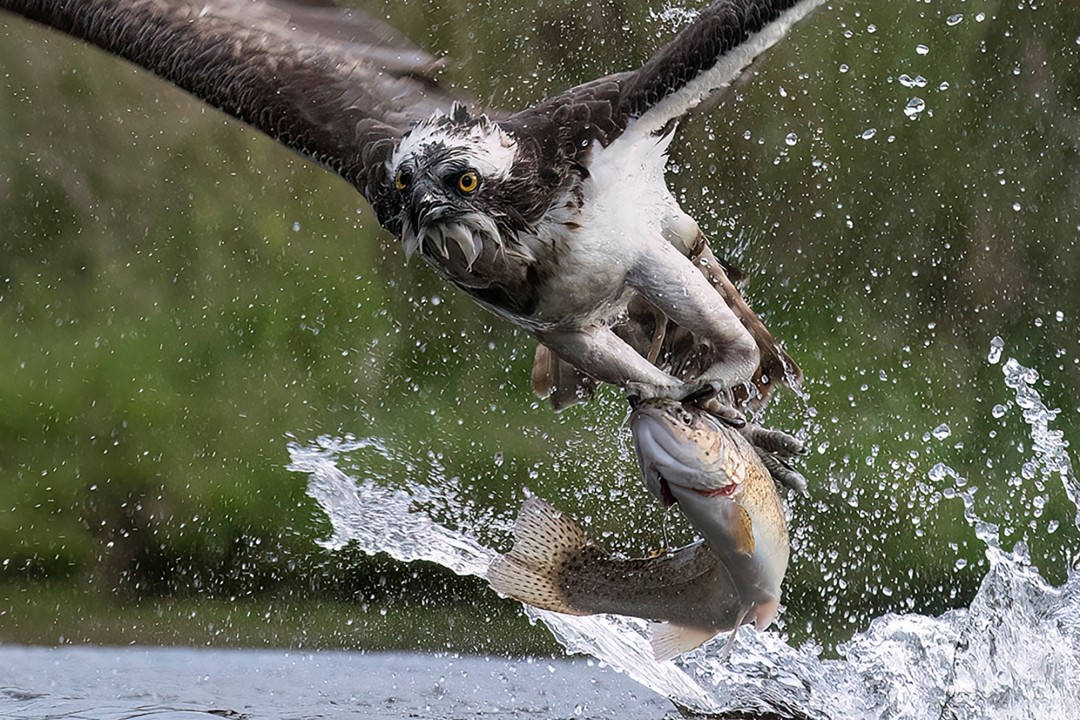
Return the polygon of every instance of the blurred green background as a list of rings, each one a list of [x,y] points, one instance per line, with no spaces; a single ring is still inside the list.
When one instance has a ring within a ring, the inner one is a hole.
[[[526,487],[570,511],[608,545],[636,554],[660,543],[665,522],[636,477],[618,392],[556,416],[528,390],[533,342],[452,291],[378,228],[369,206],[345,183],[137,69],[38,26],[0,15],[0,642],[89,642],[442,649],[512,653],[558,651],[544,629],[528,627],[516,604],[440,569],[318,548],[330,528],[289,464],[287,445],[326,436],[384,437],[418,465],[379,476],[391,485],[435,467],[501,521],[512,517]],[[979,515],[1000,525],[1006,547],[1024,539],[1045,577],[1060,582],[1080,543],[1062,484],[1038,465],[1028,429],[988,354],[992,336],[1004,338],[1005,354],[1040,372],[1039,391],[1073,448],[1080,437],[1080,6],[1071,3],[856,1],[827,4],[766,57],[755,76],[720,106],[687,121],[673,151],[670,183],[724,256],[751,273],[748,298],[806,372],[805,397],[786,392],[768,409],[766,423],[803,432],[815,450],[802,464],[811,495],[790,498],[794,549],[781,628],[796,642],[812,639],[830,648],[883,612],[938,612],[967,603],[985,570],[982,550],[950,489],[975,486]],[[566,0],[507,4],[451,1],[366,4],[431,52],[453,58],[444,80],[487,104],[511,110],[598,75],[638,65],[679,26],[680,5]],[[471,530],[502,543],[506,534],[480,526]],[[931,470],[942,462],[964,480]]]

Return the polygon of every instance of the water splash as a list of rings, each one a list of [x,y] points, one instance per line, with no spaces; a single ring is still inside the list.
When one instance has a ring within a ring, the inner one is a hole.
[[[794,649],[775,633],[741,629],[736,652],[727,662],[718,658],[722,638],[668,663],[652,661],[645,621],[609,616],[578,618],[526,608],[528,616],[545,624],[568,652],[590,654],[693,713],[730,717],[759,714],[782,718],[947,718],[1080,717],[1080,569],[1070,568],[1065,584],[1053,588],[1029,563],[1024,545],[1003,551],[997,526],[978,517],[973,488],[949,466],[939,463],[929,472],[955,481],[945,496],[963,501],[965,517],[984,546],[990,568],[970,607],[931,617],[913,614],[888,614],[873,620],[867,629],[839,647],[840,659],[820,659],[820,648],[811,642]],[[292,470],[309,474],[308,490],[327,514],[334,529],[324,545],[337,549],[352,541],[367,553],[385,552],[405,563],[421,559],[439,563],[459,574],[483,577],[496,552],[477,539],[479,529],[508,531],[510,522],[476,510],[450,514],[471,519],[452,528],[433,519],[433,508],[466,508],[455,483],[436,471],[433,484],[412,481],[404,488],[387,487],[374,475],[354,478],[340,468],[369,466],[357,454],[404,466],[407,462],[381,439],[322,439],[311,445],[291,445]],[[1039,375],[1011,357],[1001,366],[1013,399],[993,410],[997,417],[1018,406],[1032,438],[1035,470],[1060,479],[1074,505],[1080,493],[1062,433],[1050,427],[1059,413],[1046,407],[1035,387]],[[998,364],[1004,345],[995,338],[988,361]]]
[[[323,437],[313,445],[290,444],[291,470],[309,474],[308,492],[325,511],[333,527],[332,535],[321,544],[330,549],[339,549],[351,542],[363,551],[373,554],[381,551],[402,562],[422,560],[438,563],[458,574],[483,577],[498,552],[481,544],[467,529],[450,529],[432,520],[423,505],[457,500],[457,492],[452,482],[441,488],[412,483],[406,490],[386,487],[373,478],[356,479],[337,468],[342,458],[360,453],[373,453],[384,459],[395,459],[396,454],[383,439],[338,439]],[[528,616],[545,624],[568,652],[592,655],[650,688],[664,688],[663,693],[679,705],[707,711],[718,709],[704,688],[672,662],[658,663],[652,660],[646,621],[612,616],[572,617],[523,606]]]

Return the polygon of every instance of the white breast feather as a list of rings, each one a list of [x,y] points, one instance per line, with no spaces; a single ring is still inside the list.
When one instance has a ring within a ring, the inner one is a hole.
[[[585,184],[586,196],[584,211],[588,217],[584,224],[596,245],[589,250],[604,253],[611,259],[623,258],[626,264],[632,263],[645,243],[663,241],[664,228],[671,215],[681,212],[664,179],[668,148],[672,136],[661,137],[623,134],[607,147],[593,146],[593,160],[589,165],[590,176]]]
[[[560,264],[561,272],[549,281],[553,285],[545,295],[548,304],[539,311],[541,315],[554,319],[567,316],[592,319],[585,322],[608,323],[624,310],[627,290],[626,277],[650,244],[668,242],[668,229],[675,219],[686,219],[663,180],[669,138],[629,136],[623,135],[607,147],[596,144],[592,150],[588,176],[583,185],[585,196],[582,208],[572,220],[577,227],[571,230],[562,224],[563,217],[550,213],[538,231],[541,241],[555,235],[568,254]]]

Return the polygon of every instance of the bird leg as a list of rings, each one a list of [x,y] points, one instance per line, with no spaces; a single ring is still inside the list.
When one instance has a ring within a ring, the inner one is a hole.
[[[681,399],[709,387],[725,393],[737,385],[750,381],[758,365],[760,357],[756,342],[722,297],[697,268],[670,243],[664,242],[651,243],[627,275],[627,283],[675,323],[716,349],[718,360],[685,387],[657,386],[653,395]]]
[[[583,328],[569,328],[545,329],[536,333],[541,342],[565,360],[599,381],[613,384],[625,388],[638,386],[651,389],[652,394],[665,393],[677,394],[682,385],[681,381],[659,369],[620,338],[608,326],[590,326]]]
[[[739,431],[753,447],[774,480],[789,488],[805,493],[807,489],[807,480],[791,464],[792,458],[806,454],[806,448],[800,441],[791,435],[780,430],[768,429],[754,423],[748,423]]]
[[[731,413],[739,413],[731,404],[730,398],[726,398],[726,402],[720,400],[717,396],[703,392],[696,396],[688,397],[684,402],[696,405],[720,420],[738,429],[743,438],[749,442],[774,480],[787,487],[800,492],[807,492],[807,480],[789,463],[794,457],[806,455],[807,449],[797,438],[783,431],[765,428],[756,423],[748,422],[739,414],[736,422]]]
[[[806,493],[808,485],[804,476],[792,467],[788,460],[755,445],[755,451],[774,480],[784,486],[802,493]]]

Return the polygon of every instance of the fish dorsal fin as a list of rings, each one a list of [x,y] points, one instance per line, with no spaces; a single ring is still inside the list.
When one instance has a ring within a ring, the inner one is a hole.
[[[753,556],[755,549],[755,542],[752,519],[745,509],[740,505],[736,504],[733,509],[735,516],[735,521],[731,525],[731,531],[735,544],[735,548],[739,553],[744,553],[748,556]]]
[[[650,624],[651,632],[651,638],[650,642],[655,660],[660,661],[670,660],[683,653],[688,652],[698,647],[716,635],[718,631],[693,627],[683,626],[668,622]]]
[[[539,498],[527,499],[517,517],[514,530],[515,542],[510,552],[495,559],[489,567],[486,576],[493,589],[502,594],[539,608],[570,614],[583,614],[568,605],[559,580],[561,572],[568,560],[584,549],[588,542],[582,529],[570,518]]]

